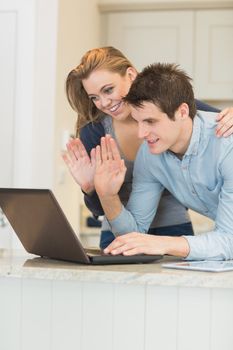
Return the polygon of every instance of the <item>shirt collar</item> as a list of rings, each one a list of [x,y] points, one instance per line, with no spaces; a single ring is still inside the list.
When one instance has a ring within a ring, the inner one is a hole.
[[[184,157],[188,156],[195,155],[198,153],[198,149],[200,140],[201,132],[201,120],[198,116],[198,114],[194,117],[193,122],[193,127],[191,139],[187,150],[186,151],[184,155]]]

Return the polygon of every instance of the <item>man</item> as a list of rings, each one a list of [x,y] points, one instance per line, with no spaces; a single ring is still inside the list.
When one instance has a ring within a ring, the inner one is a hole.
[[[183,257],[189,259],[203,259],[216,260],[233,259],[233,137],[219,139],[215,136],[216,114],[204,112],[196,113],[193,91],[189,77],[175,65],[169,64],[155,64],[145,68],[138,76],[134,82],[125,100],[131,107],[132,116],[138,124],[139,137],[145,140],[138,153],[134,169],[133,190],[126,209],[122,205],[117,194],[119,190],[125,174],[125,168],[113,139],[109,138],[102,139],[101,146],[96,149],[97,166],[95,180],[95,187],[106,215],[111,225],[112,230],[118,237],[105,249],[105,253],[130,255],[139,253],[152,254],[168,254]],[[185,206],[213,219],[216,227],[211,231],[198,236],[167,237],[145,235],[156,210],[161,194],[165,187]]]

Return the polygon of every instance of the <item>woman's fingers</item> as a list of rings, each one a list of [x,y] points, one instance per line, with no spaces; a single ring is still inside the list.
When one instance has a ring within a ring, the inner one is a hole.
[[[74,145],[76,148],[77,152],[78,152],[80,157],[88,157],[88,154],[82,142],[79,138],[76,138],[74,141]]]
[[[217,115],[216,120],[218,123],[216,127],[216,135],[219,137],[223,136],[226,137],[232,134],[233,130],[233,108],[231,107],[232,108],[227,108],[222,111]]]
[[[76,157],[75,155],[70,141],[69,144],[68,142],[66,146],[67,148],[67,154],[68,154],[71,161],[74,162],[78,159]]]
[[[72,166],[72,162],[70,160],[70,158],[69,158],[67,153],[65,152],[63,152],[62,155],[62,157],[64,161],[69,168]]]
[[[223,134],[224,137],[227,137],[231,135],[232,133],[233,135],[233,126],[232,126],[228,128],[227,131],[226,130]]]
[[[226,108],[224,109],[220,112],[218,114],[216,118],[216,121],[220,121],[225,115],[227,115],[230,109],[231,108]]]

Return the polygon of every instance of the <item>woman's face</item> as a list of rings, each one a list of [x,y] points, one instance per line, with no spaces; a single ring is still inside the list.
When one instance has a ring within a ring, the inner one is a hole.
[[[97,108],[108,115],[117,120],[125,120],[130,114],[130,110],[128,105],[122,101],[122,97],[126,96],[129,90],[131,85],[137,74],[135,69],[131,67],[127,69],[125,76],[122,77],[120,74],[112,72],[108,70],[102,69],[97,70],[92,72],[88,78],[82,81],[83,86],[89,97],[93,102]]]

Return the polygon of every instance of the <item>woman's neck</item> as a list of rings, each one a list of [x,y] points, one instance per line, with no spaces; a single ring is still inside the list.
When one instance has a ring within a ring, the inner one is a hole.
[[[141,145],[141,141],[138,137],[138,126],[136,121],[130,116],[130,117],[122,121],[113,120],[113,126],[116,138],[121,151],[125,158],[131,161],[134,161],[139,147]]]
[[[119,120],[112,118],[113,125],[131,125],[136,123],[136,122],[131,116],[130,114],[129,116],[122,120]]]

